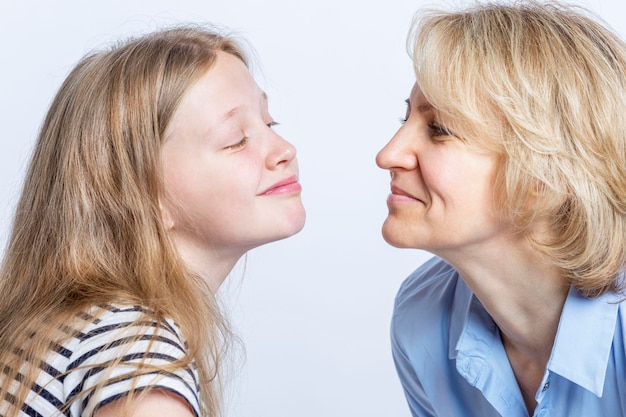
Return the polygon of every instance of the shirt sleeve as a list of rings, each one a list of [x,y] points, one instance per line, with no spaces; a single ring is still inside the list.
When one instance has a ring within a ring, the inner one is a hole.
[[[413,417],[435,417],[436,415],[429,401],[421,383],[418,378],[409,359],[400,344],[395,333],[396,329],[392,328],[391,341],[393,358],[397,373],[410,409]]]
[[[413,310],[418,306],[412,301],[418,293],[421,297],[423,291],[430,291],[431,286],[425,278],[430,274],[431,268],[440,266],[439,258],[431,258],[406,279],[402,284],[395,298],[391,324],[391,348],[394,364],[408,404],[413,417],[433,417],[437,415],[427,395],[422,382],[419,378],[415,368],[415,364],[411,361],[409,353],[415,353],[410,350],[414,343],[416,333],[421,336],[424,334],[424,328],[414,326],[425,319],[421,313]],[[435,299],[436,294],[430,294],[426,299]]]
[[[96,409],[113,401],[128,396],[130,392],[138,393],[147,389],[159,389],[178,395],[186,401],[195,414],[199,416],[198,378],[193,365],[183,367],[172,367],[173,363],[184,358],[186,354],[184,341],[177,326],[171,321],[167,320],[161,323],[145,319],[145,315],[140,307],[112,308],[77,336],[79,341],[71,356],[66,375],[63,382],[67,400],[72,402],[70,409],[70,416],[91,415]]]

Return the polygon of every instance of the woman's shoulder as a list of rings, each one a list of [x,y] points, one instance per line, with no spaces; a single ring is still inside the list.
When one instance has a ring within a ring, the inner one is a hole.
[[[418,268],[404,281],[396,297],[391,325],[392,337],[399,345],[422,346],[436,344],[447,353],[447,341],[442,339],[447,338],[450,325],[450,318],[453,312],[455,303],[463,303],[466,298],[471,296],[471,293],[463,283],[455,269],[443,260],[437,257],[433,257]],[[466,295],[462,300],[458,299],[460,295]]]
[[[396,297],[396,308],[403,308],[407,303],[412,304],[413,299],[420,298],[420,305],[430,304],[425,297],[433,297],[440,298],[445,297],[454,292],[459,278],[457,271],[442,259],[434,256],[423,264],[407,277],[401,286]]]

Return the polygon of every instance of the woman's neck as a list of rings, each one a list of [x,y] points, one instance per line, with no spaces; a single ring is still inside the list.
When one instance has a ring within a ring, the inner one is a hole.
[[[506,338],[521,350],[545,359],[549,356],[562,308],[569,289],[567,282],[561,270],[552,264],[521,235],[510,239],[492,244],[491,247],[484,247],[443,258],[452,264],[492,317]]]
[[[503,344],[527,406],[530,412],[536,405],[534,397],[540,384],[552,350],[562,310],[569,288],[561,270],[553,265],[524,238],[519,236],[484,247],[453,254],[443,254],[444,258],[459,271],[460,275],[491,316],[499,328]]]

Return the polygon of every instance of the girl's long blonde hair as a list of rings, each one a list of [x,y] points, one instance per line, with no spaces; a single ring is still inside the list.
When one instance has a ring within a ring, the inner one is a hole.
[[[428,100],[451,122],[449,128],[468,142],[499,154],[501,163],[496,184],[496,198],[522,232],[527,234],[533,244],[565,272],[571,283],[587,296],[596,296],[608,291],[621,291],[626,284],[618,278],[626,266],[626,44],[587,10],[552,2],[519,1],[507,3],[486,3],[461,11],[429,11],[418,16],[409,39],[418,83]],[[548,225],[548,234],[536,234],[534,227],[539,219]]]
[[[220,404],[219,364],[230,336],[215,299],[203,281],[185,268],[162,224],[159,201],[163,193],[160,158],[162,136],[184,93],[214,63],[218,50],[232,54],[247,64],[245,54],[236,42],[211,30],[198,27],[182,27],[163,30],[131,40],[105,51],[86,56],[68,76],[54,100],[42,126],[25,180],[0,274],[0,364],[5,368],[0,393],[0,403],[4,399],[19,370],[27,373],[14,405],[10,405],[7,416],[16,416],[37,374],[39,361],[45,360],[51,341],[57,341],[59,327],[92,306],[110,303],[128,303],[142,305],[153,320],[173,319],[180,327],[188,345],[188,357],[179,366],[194,362],[198,369],[201,404],[205,415],[219,415]]]

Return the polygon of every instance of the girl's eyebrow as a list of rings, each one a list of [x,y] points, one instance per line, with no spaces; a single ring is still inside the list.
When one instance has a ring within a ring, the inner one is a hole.
[[[238,106],[231,109],[224,114],[219,120],[218,124],[223,124],[234,116],[241,110],[241,106]],[[268,99],[268,97],[266,93],[262,91],[260,95],[261,101],[267,103]]]
[[[220,119],[219,124],[221,124],[225,122],[231,118],[240,111],[240,106],[236,106],[238,107],[233,108],[225,113]]]

